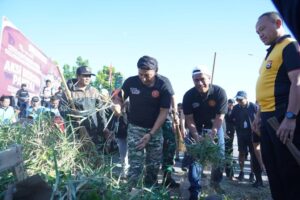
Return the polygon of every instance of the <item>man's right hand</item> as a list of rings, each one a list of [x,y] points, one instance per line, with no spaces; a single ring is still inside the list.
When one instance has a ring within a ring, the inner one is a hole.
[[[204,138],[200,135],[198,133],[194,133],[193,136],[192,136],[196,143],[197,143],[201,142]]]
[[[146,134],[141,138],[136,147],[139,151],[140,150],[144,149],[150,140],[152,135],[151,133],[148,133]]]
[[[115,115],[120,116],[121,114],[121,105],[120,104],[116,104],[112,103],[111,105],[111,109],[115,112]]]

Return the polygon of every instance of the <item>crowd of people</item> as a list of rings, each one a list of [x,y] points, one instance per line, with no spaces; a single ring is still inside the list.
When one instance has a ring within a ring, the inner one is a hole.
[[[48,114],[53,116],[54,120],[60,120],[58,118],[62,119],[59,109],[60,101],[62,93],[62,89],[63,88],[59,87],[57,92],[54,92],[54,88],[51,85],[51,81],[46,79],[46,85],[41,92],[40,96],[34,96],[30,97],[28,90],[26,89],[27,85],[25,83],[21,84],[21,88],[17,91],[15,96],[6,95],[2,95],[0,99],[1,103],[0,114],[0,125],[8,125],[12,123],[20,122],[20,123],[29,121],[33,121],[37,120],[39,116],[42,116],[42,114]]]
[[[11,106],[14,98],[7,96],[1,96],[0,120],[2,125],[13,123],[23,118],[37,119],[40,114],[48,111],[64,120],[72,119],[73,124],[79,134],[88,136],[96,147],[100,149],[103,142],[113,133],[117,139],[118,147],[123,170],[122,174],[131,188],[137,187],[141,179],[145,187],[158,187],[158,174],[161,167],[163,174],[163,184],[170,187],[177,187],[181,186],[172,177],[174,160],[179,151],[176,151],[176,133],[181,132],[180,137],[190,137],[196,142],[201,142],[205,134],[209,134],[211,138],[220,148],[220,155],[225,159],[232,157],[234,136],[236,132],[238,147],[238,162],[240,171],[238,176],[234,178],[234,170],[232,161],[228,159],[223,166],[212,166],[210,185],[218,192],[223,192],[220,184],[223,178],[223,170],[229,179],[244,180],[244,163],[250,153],[251,172],[249,178],[255,188],[265,187],[262,180],[262,171],[267,173],[273,199],[299,199],[300,177],[300,167],[285,144],[292,142],[300,150],[300,117],[299,113],[300,105],[300,57],[298,43],[285,33],[282,20],[276,12],[268,12],[259,17],[256,26],[256,31],[263,43],[269,47],[261,68],[256,88],[257,103],[253,103],[248,100],[246,91],[238,91],[234,99],[228,99],[226,92],[223,88],[211,83],[211,72],[204,66],[198,66],[192,70],[191,76],[194,86],[185,93],[182,103],[176,104],[174,90],[168,78],[158,73],[158,63],[155,58],[148,56],[141,57],[137,63],[138,74],[127,78],[120,89],[106,94],[91,86],[91,76],[95,76],[88,66],[80,66],[76,72],[76,78],[68,81],[67,91],[63,91],[61,86],[57,92],[51,87],[51,81],[47,80],[39,96],[30,97],[24,83],[16,94],[17,103],[15,109]],[[192,157],[187,164],[190,187],[190,200],[197,200],[201,192],[201,178],[203,166]],[[272,117],[276,117],[280,125],[278,130],[273,130],[267,120]],[[176,125],[180,127],[176,130]]]

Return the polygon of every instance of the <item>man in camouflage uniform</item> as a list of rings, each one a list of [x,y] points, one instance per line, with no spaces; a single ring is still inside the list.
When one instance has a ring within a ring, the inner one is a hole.
[[[171,101],[170,84],[168,79],[157,74],[158,69],[157,60],[154,58],[147,56],[142,56],[137,63],[138,71],[138,76],[129,77],[124,83],[122,87],[123,95],[120,96],[124,102],[129,97],[130,109],[128,131],[128,155],[130,167],[128,174],[130,187],[135,187],[140,179],[145,173],[144,183],[146,187],[150,187],[156,184],[161,160],[163,139],[161,126],[165,121],[170,107]],[[120,98],[118,103],[122,102]],[[145,170],[144,169],[144,164],[146,165]]]
[[[175,188],[180,186],[178,182],[177,184],[174,179],[170,176],[173,171],[174,159],[176,151],[176,141],[174,123],[178,123],[178,119],[176,110],[177,110],[175,101],[175,97],[176,96],[172,95],[172,109],[169,113],[165,122],[162,127],[163,133],[163,154],[162,165],[162,169],[164,172],[164,176],[163,176],[165,183],[165,185],[171,187]],[[174,94],[173,90],[172,92],[171,90],[172,94]]]

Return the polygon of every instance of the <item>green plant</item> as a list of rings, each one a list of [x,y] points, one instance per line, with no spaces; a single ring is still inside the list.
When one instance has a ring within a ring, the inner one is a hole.
[[[213,141],[211,139],[209,136],[205,136],[199,143],[186,144],[187,151],[189,155],[190,155],[198,162],[203,166],[205,166],[210,163],[210,164],[217,165],[215,166],[222,164],[224,160],[222,155],[220,146]]]
[[[74,131],[63,133],[57,128],[53,124],[51,120],[48,116],[42,116],[35,122],[30,122],[26,121],[6,127],[0,127],[0,151],[9,148],[9,146],[17,143],[22,145],[23,149],[23,156],[26,170],[29,175],[39,174],[53,189],[52,199],[58,199],[62,200],[71,199],[91,199],[100,200],[108,199],[113,200],[134,199],[165,200],[170,199],[168,189],[164,187],[160,188],[146,188],[140,185],[138,193],[134,194],[129,193],[128,184],[120,180],[120,174],[114,170],[115,166],[111,155],[106,155],[101,151],[97,151],[94,146],[84,150],[82,148],[86,141],[78,137]],[[12,174],[8,172],[1,174],[0,187],[1,191],[5,190],[8,184],[14,182]],[[72,130],[71,124],[66,123],[67,129]]]

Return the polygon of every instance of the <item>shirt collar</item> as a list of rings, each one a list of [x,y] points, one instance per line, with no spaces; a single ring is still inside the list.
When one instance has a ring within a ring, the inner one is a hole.
[[[237,105],[241,108],[247,108],[249,107],[249,101],[247,101],[246,105],[243,107],[239,104]]]
[[[83,91],[78,87],[77,88],[77,84],[73,86],[73,90],[76,91],[81,90],[79,91]],[[87,85],[89,86],[86,86],[85,90],[88,90],[91,86],[92,85]]]
[[[2,109],[6,111],[10,106],[5,107],[1,106]]]
[[[205,93],[200,93],[195,86],[195,90],[196,90],[198,95],[202,98],[206,98],[210,95],[213,94],[214,90],[213,86],[210,84],[209,87],[208,91]]]
[[[276,44],[281,43],[284,39],[289,38],[292,36],[290,35],[286,35],[282,36],[276,39],[267,50],[268,53],[270,53]]]

